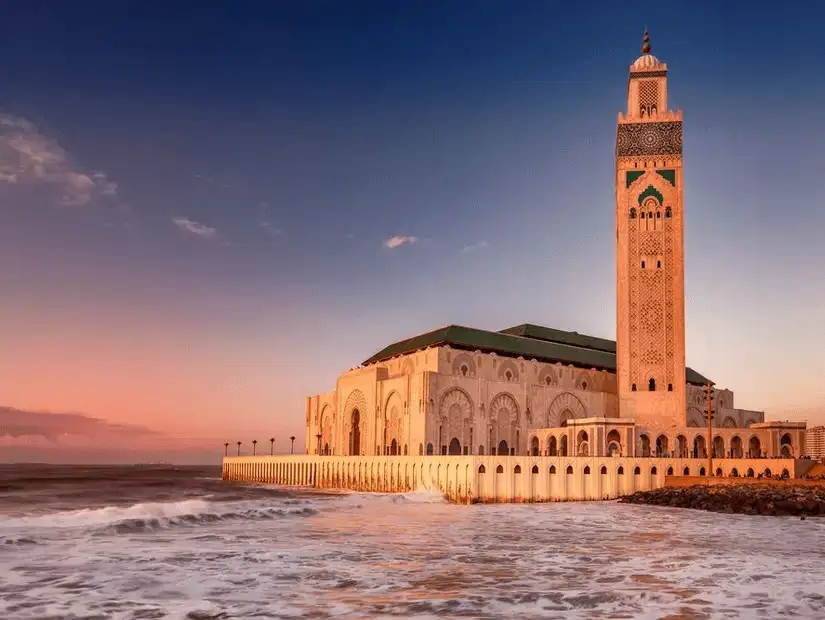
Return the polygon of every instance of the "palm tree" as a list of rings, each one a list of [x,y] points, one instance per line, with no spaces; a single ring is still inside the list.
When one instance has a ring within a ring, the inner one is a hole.
[[[294,442],[296,438],[295,436],[291,436],[290,439],[292,443],[291,449],[291,453],[294,454]]]
[[[228,454],[228,450],[229,442],[225,442],[225,456],[229,455]]]
[[[257,440],[253,440],[252,442],[253,446],[253,457],[256,453],[256,448]]]
[[[240,449],[242,442],[243,441],[237,441],[237,445],[238,453],[237,451],[238,457],[240,454]]]
[[[270,454],[273,455],[274,453],[274,444],[275,438],[273,437],[270,438],[271,449]]]

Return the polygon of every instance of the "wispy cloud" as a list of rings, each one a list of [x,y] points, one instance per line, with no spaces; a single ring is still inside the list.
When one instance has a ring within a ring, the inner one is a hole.
[[[394,236],[384,241],[384,246],[390,249],[394,249],[408,244],[412,244],[418,241],[418,238],[414,236]]]
[[[217,230],[204,224],[185,217],[176,217],[171,220],[177,227],[186,232],[200,237],[206,239],[213,239],[217,234]]]
[[[97,197],[117,197],[118,187],[103,171],[84,172],[75,167],[71,162],[65,150],[53,140],[42,134],[34,124],[25,119],[9,115],[0,115],[0,183],[20,185],[27,184],[40,184],[52,186],[58,189],[60,193],[58,199],[60,204],[74,206],[87,205]]]
[[[278,237],[284,235],[283,230],[276,226],[270,219],[270,207],[269,203],[265,201],[260,201],[257,206],[258,216],[258,224],[267,236],[272,237]]]
[[[462,252],[465,253],[480,249],[485,248],[489,245],[487,241],[480,241],[480,242],[470,245],[463,247]]]

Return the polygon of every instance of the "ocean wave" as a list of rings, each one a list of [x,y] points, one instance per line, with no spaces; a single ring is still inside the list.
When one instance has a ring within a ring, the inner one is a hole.
[[[239,503],[206,501],[201,498],[174,502],[140,503],[124,507],[111,506],[100,508],[60,512],[36,516],[0,519],[0,529],[19,529],[88,528],[105,533],[132,533],[157,530],[177,526],[194,525],[226,520],[250,520],[297,516],[310,516],[318,513],[317,509],[307,504],[301,505],[291,502],[288,506],[268,503],[252,502]]]

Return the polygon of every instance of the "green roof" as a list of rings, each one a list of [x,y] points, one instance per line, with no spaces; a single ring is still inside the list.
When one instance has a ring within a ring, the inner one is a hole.
[[[588,369],[592,368],[616,372],[616,345],[615,341],[529,324],[524,324],[496,332],[453,325],[422,334],[391,344],[362,363],[366,365],[382,361],[429,347],[449,345],[454,348],[473,351],[479,350],[509,357],[522,357],[552,363],[558,362]],[[709,380],[687,367],[686,382],[697,385],[703,385]]]

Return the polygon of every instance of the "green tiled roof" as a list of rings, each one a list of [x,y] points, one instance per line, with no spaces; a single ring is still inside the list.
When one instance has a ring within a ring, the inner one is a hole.
[[[363,362],[364,366],[400,355],[408,354],[427,347],[448,345],[454,348],[468,350],[479,350],[509,357],[521,357],[552,363],[558,362],[588,369],[592,368],[616,372],[616,345],[614,341],[528,324],[524,324],[498,332],[453,325],[422,334],[391,344]],[[686,368],[686,382],[702,386],[708,379],[691,369]]]

